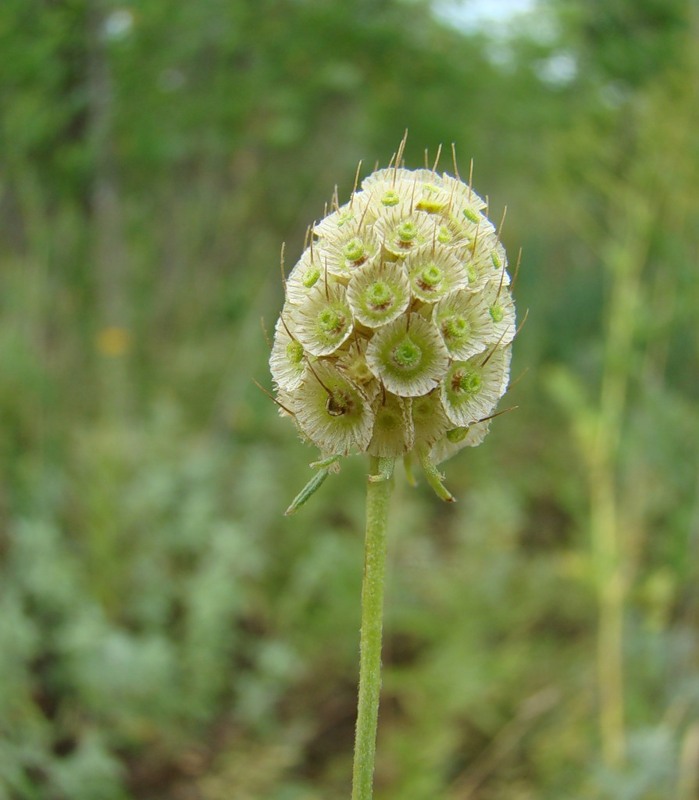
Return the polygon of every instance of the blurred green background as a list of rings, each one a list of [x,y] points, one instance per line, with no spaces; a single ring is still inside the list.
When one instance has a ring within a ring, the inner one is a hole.
[[[413,491],[400,477],[393,504],[376,795],[378,800],[696,800],[699,796],[699,282],[699,7],[696,0],[542,0],[538,3],[395,0],[4,0],[0,5],[0,565],[0,799],[7,800],[331,800],[348,797],[356,691],[365,462],[353,457],[296,518],[282,512],[306,480],[314,455],[251,382],[270,383],[261,317],[271,329],[282,302],[278,249],[285,239],[288,269],[300,254],[305,230],[338,185],[341,199],[351,191],[357,160],[385,165],[408,127],[407,167],[422,166],[425,151],[455,142],[464,174],[473,156],[475,190],[489,197],[493,220],[509,209],[502,236],[512,259],[524,248],[515,292],[520,315],[531,314],[515,345],[514,376],[526,372],[503,403],[520,409],[497,420],[484,444],[444,465],[458,505],[445,508],[424,485]]]

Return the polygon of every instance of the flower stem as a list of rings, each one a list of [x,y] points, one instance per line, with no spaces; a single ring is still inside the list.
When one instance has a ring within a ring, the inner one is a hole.
[[[373,781],[379,701],[381,682],[381,653],[385,565],[386,557],[386,536],[389,501],[393,485],[393,478],[376,480],[381,474],[381,466],[378,458],[371,457],[370,476],[367,490],[365,556],[362,596],[360,647],[360,676],[353,773],[352,800],[371,800],[373,793]]]

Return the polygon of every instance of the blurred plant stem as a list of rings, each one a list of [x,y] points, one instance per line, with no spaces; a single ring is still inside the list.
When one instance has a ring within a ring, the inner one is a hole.
[[[385,475],[381,468],[381,459],[371,457],[367,494],[365,549],[365,557],[361,604],[360,667],[359,689],[354,758],[352,800],[370,800],[373,795],[373,782],[381,676],[381,655],[387,523],[389,502],[393,486],[393,478]]]
[[[611,279],[611,288],[600,397],[589,436],[583,438],[590,494],[590,532],[599,615],[597,642],[597,662],[599,697],[600,733],[605,763],[616,767],[624,761],[625,752],[623,636],[624,632],[624,608],[628,585],[628,572],[625,566],[622,521],[618,501],[619,493],[617,469],[622,427],[630,378],[633,372],[633,347],[641,299],[641,277],[649,248],[652,218],[651,209],[642,194],[629,185],[622,189],[617,200],[619,224],[602,252],[603,263]]]
[[[119,188],[118,169],[114,139],[115,91],[105,32],[106,7],[103,0],[95,0],[89,8],[87,17],[88,55],[87,85],[88,89],[88,135],[93,157],[92,179],[89,198],[92,234],[92,256],[97,279],[98,301],[98,323],[102,330],[128,331],[126,316],[126,250],[124,241],[122,200]],[[102,378],[104,407],[106,411],[119,413],[125,407],[128,382],[126,375],[126,358],[102,358]]]
[[[678,786],[677,796],[678,800],[691,800],[699,795],[699,723],[694,723],[687,729],[682,742],[679,763]]]

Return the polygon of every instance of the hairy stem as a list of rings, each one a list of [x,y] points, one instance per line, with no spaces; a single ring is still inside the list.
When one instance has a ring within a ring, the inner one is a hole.
[[[373,781],[379,701],[381,682],[381,653],[387,521],[389,501],[393,485],[393,479],[370,479],[381,475],[379,459],[372,457],[367,492],[364,576],[363,577],[360,646],[360,676],[354,759],[352,800],[371,800],[373,793]]]

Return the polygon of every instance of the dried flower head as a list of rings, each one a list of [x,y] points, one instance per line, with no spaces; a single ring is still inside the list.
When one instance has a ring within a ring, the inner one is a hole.
[[[343,207],[335,201],[330,214],[311,228],[308,246],[285,281],[285,304],[276,326],[270,366],[284,415],[292,415],[303,437],[320,448],[325,470],[338,457],[357,451],[392,460],[415,452],[441,497],[452,499],[441,485],[435,466],[464,447],[478,445],[487,432],[497,404],[507,389],[515,318],[506,254],[493,224],[485,215],[486,203],[457,175],[439,174],[436,169],[407,170],[401,166],[403,143],[391,166],[367,177]]]

